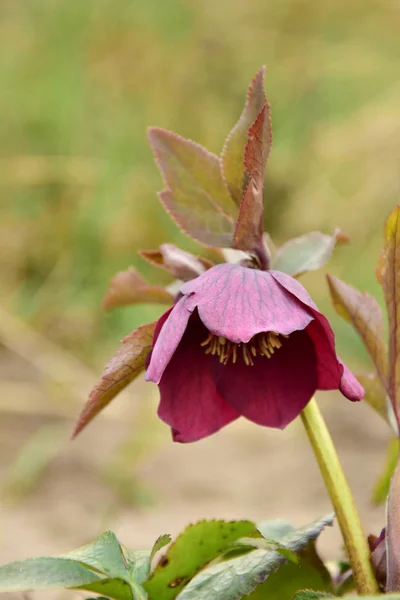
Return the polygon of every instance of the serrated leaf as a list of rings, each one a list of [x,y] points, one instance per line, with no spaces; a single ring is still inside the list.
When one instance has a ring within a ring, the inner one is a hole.
[[[77,561],[102,573],[111,578],[125,578],[128,574],[127,562],[124,557],[121,546],[115,534],[111,531],[107,531],[102,534],[94,541],[82,547],[61,556],[61,558],[65,558]]]
[[[159,198],[170,215],[185,233],[202,244],[221,247],[230,246],[233,232],[233,221],[237,214],[237,209],[225,185],[221,171],[220,159],[198,144],[183,138],[172,132],[157,128],[150,128],[148,134],[149,141],[154,153],[155,159],[167,188],[159,194]]]
[[[327,263],[330,258],[337,243],[345,243],[350,240],[339,230],[335,230],[334,235],[327,235],[320,232],[312,232],[290,240],[281,246],[277,251],[272,263],[272,268],[283,272],[295,277],[306,272],[319,269]]]
[[[146,357],[151,350],[155,323],[151,323],[142,326],[125,337],[122,344],[112,359],[107,363],[102,376],[98,383],[92,390],[87,401],[82,410],[73,434],[73,438],[77,436],[88,423],[104,408],[110,403],[112,399],[130,383],[144,370]]]
[[[275,552],[260,549],[230,560],[207,568],[199,573],[183,590],[178,596],[178,600],[207,600],[211,598],[215,600],[238,600],[253,591],[257,586],[265,581],[271,573],[287,562],[286,558]],[[289,533],[280,538],[280,543],[293,552],[301,552],[311,541],[316,539],[327,525],[333,525],[333,515],[328,515],[304,527]]]
[[[399,268],[400,262],[400,207],[396,207],[392,212],[386,223],[385,230],[384,253],[384,265],[382,269],[382,284],[388,313],[389,331],[389,354],[388,391],[398,421],[398,396],[400,384],[400,272]]]
[[[283,519],[276,519],[272,520],[268,520],[257,523],[257,528],[263,536],[264,538],[279,541],[285,536],[295,531],[295,527],[288,521]]]
[[[245,106],[238,121],[227,137],[222,154],[222,164],[224,176],[229,190],[232,197],[238,206],[241,204],[245,183],[245,166],[244,162],[245,150],[248,140],[248,133],[249,129],[256,120],[264,105],[268,104],[266,95],[264,89],[264,83],[265,67],[262,67],[256,74],[251,83],[248,89]],[[270,152],[272,141],[272,130],[271,126],[268,105],[268,113],[267,118],[264,122],[263,139],[263,144],[265,151],[265,160],[267,159]]]
[[[244,156],[245,167],[248,180],[240,206],[239,213],[235,228],[234,237],[234,248],[252,252],[259,248],[263,248],[263,225],[264,203],[264,170],[268,154],[268,149],[264,147],[264,137],[263,133],[269,117],[267,104],[265,104],[254,123],[250,127],[248,133],[248,141],[246,145]]]
[[[142,250],[138,253],[149,262],[155,266],[160,267],[167,271],[174,277],[183,281],[188,281],[200,275],[214,264],[209,261],[201,257],[197,257],[192,254],[177,247],[172,244],[161,244],[158,250]]]
[[[162,287],[149,285],[141,275],[131,266],[128,270],[119,272],[111,279],[109,288],[103,300],[103,310],[108,311],[128,305],[140,303],[151,303],[172,304],[174,299],[170,293]]]
[[[102,594],[108,598],[112,598],[115,600],[139,600],[140,596],[134,598],[131,587],[126,581],[119,579],[104,579],[78,588],[80,589],[97,593]],[[147,596],[143,596],[144,599]],[[99,600],[99,598],[95,599]]]
[[[335,598],[332,594],[309,590],[304,590],[299,592],[295,595],[293,600],[322,600],[325,598]]]
[[[156,553],[171,542],[171,536],[168,534],[164,534],[159,537],[154,544],[152,549],[151,552],[150,558],[153,559]]]
[[[361,292],[350,285],[333,276],[328,275],[327,278],[333,304],[337,313],[347,321],[352,324],[360,336],[377,369],[379,375],[383,384],[386,385],[388,377],[388,368],[387,349],[385,341],[383,323],[382,312],[377,302],[372,296],[365,292]]]
[[[248,536],[259,535],[254,524],[249,521],[234,521],[230,522],[220,521],[201,521],[201,522],[188,526],[169,548],[167,552],[160,560],[150,578],[143,586],[149,594],[149,600],[170,600],[176,597],[182,589],[200,569],[223,553],[227,548],[240,538]]]
[[[70,559],[65,558],[39,557],[15,562],[0,566],[0,592],[6,592],[25,591],[31,589],[42,589],[54,587],[80,587],[99,580],[100,576],[84,566]]]
[[[390,440],[388,445],[384,469],[377,482],[373,490],[372,497],[373,502],[378,505],[385,502],[389,493],[391,479],[395,470],[397,464],[399,453],[399,440],[396,438]]]

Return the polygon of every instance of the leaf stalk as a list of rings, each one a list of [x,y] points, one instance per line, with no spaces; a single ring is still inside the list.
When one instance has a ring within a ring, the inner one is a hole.
[[[371,594],[378,593],[378,585],[376,581],[370,560],[370,553],[356,505],[333,442],[315,398],[313,397],[301,414],[302,421],[319,466],[320,471],[335,511],[353,573],[354,580],[358,594]]]

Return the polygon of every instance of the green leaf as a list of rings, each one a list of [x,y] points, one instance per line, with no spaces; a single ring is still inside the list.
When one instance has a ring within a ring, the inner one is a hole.
[[[103,300],[103,310],[108,311],[128,305],[141,303],[172,304],[174,300],[173,295],[162,287],[149,285],[141,275],[131,266],[128,270],[119,272],[111,279],[109,288]]]
[[[248,600],[292,600],[295,593],[302,588],[312,588],[321,590],[323,592],[331,589],[328,582],[316,571],[314,567],[305,560],[302,560],[299,566],[292,563],[288,563],[279,568],[276,572],[272,573],[264,583],[260,585],[248,596]],[[331,597],[329,594],[325,597]]]
[[[240,206],[239,213],[235,228],[233,247],[240,250],[252,252],[258,249],[264,249],[263,236],[264,192],[264,170],[269,149],[264,147],[264,140],[263,133],[265,125],[269,118],[268,107],[266,103],[254,122],[249,129],[248,134],[248,141],[245,149],[244,160],[248,180]]]
[[[331,594],[327,593],[323,593],[318,591],[306,590],[304,590],[299,592],[295,595],[293,600],[322,600],[325,598],[332,598],[336,597]]]
[[[376,367],[381,380],[384,385],[388,377],[388,359],[383,324],[382,312],[375,298],[365,292],[361,292],[350,285],[333,276],[328,275],[327,278],[333,304],[336,311],[340,316],[353,325],[360,336]]]
[[[106,575],[111,578],[126,578],[128,574],[128,566],[126,561],[120,544],[115,534],[111,531],[107,531],[99,536],[96,540],[80,548],[61,556],[64,558],[70,559],[84,564]]]
[[[283,272],[295,277],[303,273],[321,268],[328,262],[337,243],[342,243],[350,241],[340,230],[335,230],[334,235],[327,235],[320,232],[311,232],[300,237],[294,238],[287,242],[278,249],[272,263],[272,268]]]
[[[31,589],[42,589],[54,587],[81,587],[99,580],[99,575],[73,560],[65,558],[39,557],[15,562],[0,566],[0,592],[24,591]]]
[[[169,600],[175,598],[182,589],[202,567],[222,554],[226,549],[240,538],[260,535],[251,521],[234,521],[230,522],[220,521],[201,521],[201,522],[188,526],[169,548],[166,554],[162,557],[150,578],[143,586],[149,594],[150,600]]]
[[[77,424],[73,433],[73,438],[77,436],[90,421],[104,408],[110,403],[113,398],[139,375],[144,369],[147,356],[151,349],[155,323],[151,323],[142,326],[124,338],[123,343],[114,356],[107,364],[100,380],[92,390],[80,414]]]
[[[152,550],[151,549],[150,559],[152,560],[157,552],[167,545],[171,542],[171,536],[168,534],[164,534],[159,537],[154,544]]]
[[[387,308],[389,328],[389,355],[388,386],[387,388],[397,417],[399,400],[400,376],[400,276],[399,272],[400,256],[400,207],[398,206],[392,212],[387,220],[385,228],[384,255],[381,266],[381,277],[385,300]]]
[[[288,521],[283,519],[275,519],[273,520],[268,520],[261,522],[257,524],[257,528],[263,536],[264,538],[274,540],[278,542],[285,536],[295,531],[295,529],[292,524]]]
[[[108,598],[109,597],[118,600],[140,600],[140,595],[138,599],[133,596],[131,586],[126,581],[119,579],[103,579],[87,585],[78,587],[81,589],[97,593],[102,594]],[[143,596],[144,599],[146,596]]]
[[[158,196],[170,215],[185,233],[202,244],[213,246],[229,247],[232,241],[233,227],[233,222],[237,214],[237,207],[230,196],[222,177],[220,159],[198,144],[179,136],[172,132],[157,128],[150,128],[148,134],[149,141],[154,153],[157,164],[162,174],[166,187]]]
[[[373,502],[378,505],[386,502],[390,487],[390,482],[396,467],[399,454],[399,440],[396,438],[390,440],[388,446],[385,466],[383,472],[379,478],[373,490],[372,499]]]
[[[183,590],[178,597],[179,600],[207,600],[211,598],[215,600],[237,600],[253,591],[257,586],[265,581],[271,573],[286,563],[287,559],[277,552],[268,550],[258,549],[247,554],[218,564],[205,569],[196,576]],[[305,549],[308,544],[319,536],[325,526],[333,524],[334,515],[330,515],[321,518],[307,526],[287,533],[280,538],[279,542],[293,552],[298,553]]]
[[[245,178],[245,165],[244,163],[245,149],[248,142],[248,134],[249,128],[253,125],[264,106],[267,104],[267,112],[262,134],[262,142],[264,149],[264,159],[266,161],[270,152],[272,141],[272,131],[269,112],[269,108],[266,95],[264,89],[264,83],[265,67],[262,67],[256,74],[251,83],[248,89],[245,106],[238,121],[228,136],[225,142],[222,154],[222,164],[224,176],[229,190],[232,197],[238,206],[241,204],[244,189],[246,185]],[[262,169],[264,169],[265,162]]]

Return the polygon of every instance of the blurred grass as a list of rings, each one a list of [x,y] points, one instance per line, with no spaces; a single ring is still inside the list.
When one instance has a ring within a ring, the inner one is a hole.
[[[0,7],[0,69],[1,93],[0,153],[1,218],[0,227],[0,260],[5,305],[97,369],[123,335],[159,311],[150,307],[137,307],[106,316],[100,313],[100,302],[112,273],[131,264],[140,265],[135,250],[169,240],[193,249],[194,245],[181,235],[157,202],[156,191],[162,187],[146,141],[146,127],[150,124],[173,129],[202,143],[217,153],[240,112],[248,83],[258,66],[267,63],[267,90],[273,109],[274,149],[268,172],[266,225],[278,241],[317,227],[328,231],[339,225],[354,239],[353,247],[344,249],[331,268],[357,285],[377,290],[372,267],[379,247],[383,222],[390,208],[398,202],[400,131],[398,64],[400,56],[398,29],[399,7],[391,1],[317,3],[313,0],[202,2],[182,0],[92,0],[80,1],[28,0],[3,0]],[[329,312],[324,282],[310,284]],[[156,272],[143,263],[142,271],[155,281]],[[349,344],[353,335],[341,328]]]

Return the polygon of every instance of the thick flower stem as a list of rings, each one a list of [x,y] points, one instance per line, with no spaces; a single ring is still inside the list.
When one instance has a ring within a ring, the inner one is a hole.
[[[356,505],[344,473],[331,437],[315,399],[313,398],[301,414],[302,420],[315,455],[327,490],[329,494],[341,531],[348,556],[352,569],[357,591],[360,594],[373,594],[378,592],[378,587],[370,561],[370,553]]]

